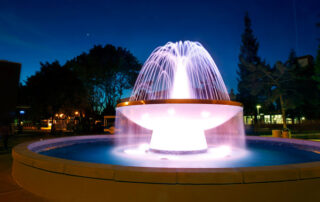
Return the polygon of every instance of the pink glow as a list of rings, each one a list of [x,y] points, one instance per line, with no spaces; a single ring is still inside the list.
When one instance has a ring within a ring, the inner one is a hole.
[[[190,98],[195,99],[226,100],[230,100],[228,92],[218,69],[213,59],[204,47],[199,42],[183,41],[185,42],[180,41],[175,43],[169,42],[163,46],[157,47],[151,54],[143,66],[137,79],[131,96],[129,101],[142,100],[169,99],[186,99]]]
[[[134,105],[124,106],[117,109],[117,113],[121,113],[121,117],[126,117],[132,125],[139,126],[152,131],[149,148],[154,151],[162,151],[176,153],[185,153],[197,151],[209,151],[205,131],[217,128],[215,135],[216,144],[228,144],[212,152],[219,156],[222,156],[228,153],[230,145],[232,145],[235,136],[241,141],[243,136],[242,107],[230,105],[212,104],[195,104],[156,104]],[[156,48],[151,54],[143,66],[137,79],[131,96],[129,101],[146,100],[179,99],[228,100],[230,100],[228,92],[218,69],[213,59],[203,46],[199,42],[184,41],[180,41],[175,43],[169,42],[163,46]],[[125,152],[133,153],[138,151],[125,150]],[[129,125],[125,131],[132,131]]]
[[[232,161],[246,157],[250,155],[250,152],[244,149],[238,148],[233,148],[229,146],[224,145],[218,146],[208,145],[209,149],[205,153],[182,155],[164,154],[158,153],[154,153],[147,150],[148,144],[144,143],[139,145],[131,145],[119,146],[114,148],[113,153],[118,156],[125,159],[137,161],[142,161],[145,166],[152,167],[161,165],[165,167],[174,167],[178,168],[180,167],[184,168],[186,167],[190,168],[209,167],[222,167],[227,165],[225,160]]]
[[[179,57],[178,59],[177,57],[177,62],[175,70],[175,74],[172,92],[171,93],[170,98],[174,99],[178,99],[191,98],[189,82],[189,78],[188,77],[186,68],[186,64],[185,64],[187,59],[184,57]]]
[[[119,112],[120,112],[132,121],[143,127],[153,131],[150,146],[151,149],[171,151],[194,151],[207,149],[207,142],[204,134],[204,130],[210,129],[218,126],[226,122],[238,113],[242,111],[242,107],[237,106],[214,104],[153,104],[149,105],[136,105],[118,108]]]

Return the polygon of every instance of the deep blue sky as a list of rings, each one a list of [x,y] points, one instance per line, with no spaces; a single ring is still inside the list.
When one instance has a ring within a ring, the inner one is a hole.
[[[278,60],[285,60],[289,53],[290,49],[294,48],[299,56],[308,54],[315,55],[318,44],[317,38],[320,34],[315,25],[316,22],[320,22],[320,1],[314,0],[248,0],[244,1],[238,0],[230,1],[226,0],[210,1],[164,1],[139,0],[123,1],[83,1],[79,0],[45,1],[25,0],[21,1],[9,0],[1,0],[0,13],[0,59],[8,60],[22,63],[21,82],[40,68],[39,62],[59,60],[61,64],[79,54],[90,49],[95,44],[111,44],[127,48],[143,63],[154,48],[169,41],[187,40],[198,41],[209,51],[218,66],[228,88],[237,88],[236,73],[241,36],[243,29],[243,18],[245,11],[248,11],[252,21],[252,28],[260,43],[259,55],[266,59],[271,64]]]

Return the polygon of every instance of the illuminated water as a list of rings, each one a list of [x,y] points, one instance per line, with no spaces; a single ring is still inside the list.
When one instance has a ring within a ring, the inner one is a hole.
[[[180,41],[175,43],[169,42],[163,46],[156,48],[151,54],[143,66],[137,79],[131,96],[129,101],[144,100],[173,99],[196,99],[219,100],[230,100],[229,95],[219,71],[213,59],[203,46],[199,42],[183,41],[185,42]]]
[[[203,154],[199,155],[171,155],[148,153],[142,154],[136,153],[125,155],[123,155],[124,152],[121,147],[117,147],[113,140],[102,140],[101,139],[92,142],[78,143],[65,146],[61,145],[59,147],[45,151],[40,151],[40,153],[46,155],[54,157],[72,160],[88,162],[109,164],[126,166],[159,167],[167,167],[200,168],[242,167],[257,166],[267,166],[320,161],[320,157],[319,153],[320,149],[308,146],[297,146],[292,144],[275,142],[251,140],[247,140],[247,150],[234,151],[235,153],[230,153],[226,156],[214,156],[214,152],[207,155]],[[140,151],[143,151],[143,145],[142,145]],[[143,158],[138,158],[140,154]],[[126,149],[130,149],[130,147],[125,147]]]
[[[149,148],[155,151],[178,153],[207,151],[211,149],[208,145],[206,136],[214,136],[216,140],[215,144],[240,147],[244,149],[244,133],[242,115],[243,107],[227,104],[230,100],[226,87],[218,69],[213,59],[203,46],[199,42],[184,41],[180,41],[175,43],[170,42],[155,49],[151,54],[143,66],[137,79],[131,96],[129,101],[149,101],[175,99],[184,99],[173,103],[159,103],[125,106],[117,108],[117,118],[116,127],[118,130],[118,134],[127,135],[127,144],[137,144],[134,134],[150,134]],[[187,104],[183,101],[187,99],[226,101],[222,104],[206,104],[195,101]],[[220,136],[228,137],[228,140],[224,138]]]

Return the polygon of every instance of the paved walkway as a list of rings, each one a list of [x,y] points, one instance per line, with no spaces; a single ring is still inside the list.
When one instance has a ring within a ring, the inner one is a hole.
[[[11,154],[1,154],[0,157],[0,201],[7,202],[42,202],[47,201],[39,197],[34,195],[31,193],[24,190],[16,184],[11,175],[11,173],[12,159]]]

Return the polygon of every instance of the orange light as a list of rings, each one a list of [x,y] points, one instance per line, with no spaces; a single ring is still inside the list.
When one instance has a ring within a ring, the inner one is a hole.
[[[80,112],[76,111],[74,113],[76,116],[80,114],[78,113]]]
[[[61,118],[65,115],[62,113],[58,116]]]

